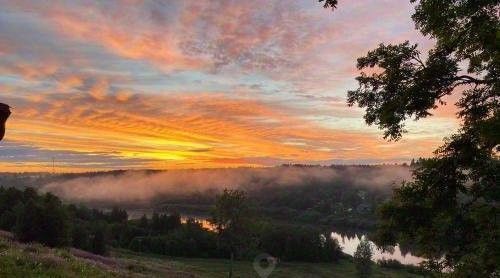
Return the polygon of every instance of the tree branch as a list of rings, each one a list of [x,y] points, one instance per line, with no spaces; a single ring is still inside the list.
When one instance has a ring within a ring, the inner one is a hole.
[[[456,76],[456,80],[461,80],[465,82],[466,83],[461,83],[464,84],[474,83],[477,84],[487,84],[493,82],[487,80],[479,79],[466,75]]]
[[[425,65],[421,59],[419,53],[417,53],[412,57],[423,67],[421,68],[426,68]]]

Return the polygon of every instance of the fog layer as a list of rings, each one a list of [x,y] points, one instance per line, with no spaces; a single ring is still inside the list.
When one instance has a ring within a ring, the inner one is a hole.
[[[217,191],[227,188],[236,189],[253,190],[265,187],[310,186],[320,183],[347,183],[353,186],[388,188],[411,178],[409,167],[397,166],[376,166],[366,167],[356,166],[322,167],[284,167],[259,168],[215,169],[189,170],[177,170],[156,172],[138,171],[129,171],[116,175],[103,175],[78,177],[51,183],[42,186],[41,190],[45,192],[51,192],[66,200],[86,203],[91,202],[132,203],[136,202],[143,203],[148,202],[160,196],[181,195],[210,190]]]

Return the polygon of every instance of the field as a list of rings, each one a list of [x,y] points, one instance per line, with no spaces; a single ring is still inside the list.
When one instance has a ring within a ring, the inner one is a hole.
[[[10,233],[0,232],[0,277],[48,277],[52,278],[63,277],[210,277],[227,277],[228,261],[219,259],[204,259],[174,258],[136,253],[128,251],[113,249],[110,257],[103,257],[95,255],[76,249],[54,249],[45,247],[39,244],[21,244],[12,239]],[[354,265],[348,260],[343,260],[338,263],[280,263],[269,277],[356,277]],[[251,262],[240,261],[235,263],[234,269],[235,277],[258,277]],[[374,277],[419,277],[405,272],[385,269],[374,267]]]
[[[128,258],[154,269],[155,267],[166,263],[174,269],[195,275],[195,277],[220,278],[227,277],[227,272],[229,263],[227,260],[213,259],[168,258],[157,256],[147,256],[126,252],[119,251],[116,256]],[[269,277],[283,278],[302,277],[357,277],[355,268],[353,263],[348,260],[342,260],[337,263],[280,263],[275,269]],[[236,277],[259,277],[255,271],[252,262],[242,261],[237,261],[234,267],[234,273]],[[384,269],[378,267],[374,267],[374,273],[373,277],[420,277],[415,275],[404,272]]]

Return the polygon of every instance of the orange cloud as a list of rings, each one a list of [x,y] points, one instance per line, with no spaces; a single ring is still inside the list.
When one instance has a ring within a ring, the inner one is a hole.
[[[45,7],[38,11],[51,20],[54,28],[67,36],[82,40],[89,42],[94,42],[103,46],[112,52],[127,58],[141,60],[146,60],[159,65],[167,69],[177,69],[181,68],[186,69],[202,67],[203,63],[199,58],[193,58],[182,54],[182,50],[177,47],[178,40],[171,30],[167,26],[163,26],[156,28],[143,28],[129,23],[130,13],[134,11],[125,7],[119,7],[121,9],[110,15],[109,10],[105,11],[87,2],[85,8],[77,7],[73,9],[61,6]],[[92,20],[88,20],[88,14],[93,14]]]
[[[411,21],[406,10],[410,3],[398,1],[387,2],[369,1],[348,3],[333,14],[311,4],[311,10],[295,2],[271,1],[141,1],[59,2],[50,6],[38,1],[2,1],[9,16],[0,22],[9,27],[0,30],[6,34],[0,38],[0,75],[16,76],[0,83],[2,100],[15,107],[9,126],[8,139],[19,144],[26,144],[45,150],[68,151],[89,155],[100,153],[123,161],[122,167],[137,168],[187,168],[237,166],[260,166],[288,162],[318,163],[334,159],[355,160],[397,160],[418,156],[427,156],[439,143],[441,139],[419,127],[414,134],[397,143],[386,143],[373,127],[363,131],[360,124],[363,111],[345,106],[344,93],[355,85],[355,58],[363,55],[381,41],[405,39],[408,33],[401,32],[391,37],[389,33]],[[453,113],[451,104],[436,110],[436,115],[450,122]],[[74,165],[73,169],[119,167],[104,163]],[[42,165],[30,161],[24,165],[33,169]],[[382,31],[384,25],[392,21],[390,32]],[[379,24],[370,24],[382,16],[385,20]],[[26,31],[26,36],[18,36],[16,30]],[[333,120],[326,125],[323,117]],[[3,164],[0,170],[9,168]]]
[[[435,139],[389,143],[372,134],[343,130],[326,129],[294,115],[285,107],[267,104],[253,100],[228,98],[221,95],[200,94],[196,95],[150,96],[142,95],[120,100],[113,97],[104,97],[97,103],[92,96],[84,94],[59,95],[53,94],[35,102],[32,98],[25,98],[23,104],[17,106],[9,125],[9,140],[38,147],[47,150],[72,151],[84,153],[103,153],[123,159],[141,159],[148,162],[140,167],[171,168],[199,168],[229,166],[266,166],[265,161],[287,161],[292,162],[325,161],[336,159],[394,159],[428,154],[440,141]]]
[[[81,86],[84,84],[84,79],[79,76],[75,75],[71,75],[60,79],[59,82],[59,91],[60,91],[64,92]]]
[[[109,86],[106,80],[102,79],[97,82],[90,88],[89,93],[94,99],[98,100],[102,100],[107,97]]]
[[[13,74],[21,76],[26,79],[30,80],[37,79],[43,77],[49,76],[57,72],[59,65],[53,61],[46,60],[42,63],[31,63],[24,61],[17,61],[14,63],[10,63],[0,64],[0,74],[7,75]]]

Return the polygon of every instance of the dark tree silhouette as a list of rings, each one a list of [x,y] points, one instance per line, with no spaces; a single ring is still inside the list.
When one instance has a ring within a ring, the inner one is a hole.
[[[217,196],[215,206],[212,212],[211,222],[215,225],[219,238],[219,244],[225,245],[224,247],[229,249],[230,255],[230,266],[229,277],[232,277],[233,271],[233,262],[234,258],[244,247],[248,233],[248,223],[250,215],[250,211],[246,195],[244,191],[236,190],[231,190],[225,189],[222,194]]]
[[[106,239],[106,223],[103,221],[97,221],[99,222],[93,224],[93,229],[92,233],[90,237],[91,245],[91,251],[96,254],[103,255],[107,254]]]
[[[14,228],[14,233],[17,239],[23,242],[31,242],[36,241],[41,233],[40,228],[40,219],[42,219],[42,213],[43,207],[34,200],[30,198],[25,204],[16,206],[16,224]]]
[[[5,126],[6,122],[9,117],[11,113],[10,108],[11,107],[5,104],[1,103],[0,104],[0,139],[1,141],[4,137],[5,133]]]
[[[319,2],[324,2],[323,5],[324,8],[328,8],[335,9],[337,7],[338,1],[336,0],[319,0]]]
[[[14,233],[19,240],[25,242],[30,242],[37,241],[52,247],[66,246],[71,243],[70,232],[70,225],[66,209],[59,198],[49,193],[42,196],[38,195],[36,191],[28,187],[23,193],[23,201],[19,200],[13,210],[15,217],[15,224],[13,228]],[[2,227],[9,230],[10,227]]]
[[[372,265],[373,247],[369,241],[365,238],[363,238],[358,245],[353,257],[354,261],[357,271],[358,277],[364,278],[366,277],[370,277],[372,273]]]
[[[43,198],[42,202],[43,206],[42,211],[42,217],[40,220],[40,228],[43,232],[39,234],[37,240],[52,247],[57,246],[67,246],[71,242],[70,233],[69,220],[65,209],[60,199],[48,192]]]
[[[445,144],[435,151],[435,158],[420,161],[414,175],[414,180],[395,190],[393,199],[380,208],[381,217],[377,240],[379,244],[391,245],[399,241],[415,247],[417,253],[430,259],[429,265],[438,268],[451,267],[457,275],[467,277],[491,277],[499,273],[498,264],[500,260],[500,232],[498,223],[500,192],[498,177],[500,170],[499,164],[500,119],[499,115],[500,75],[500,0],[465,1],[453,0],[411,0],[417,7],[412,17],[418,30],[436,40],[436,46],[425,55],[421,55],[417,44],[406,42],[396,45],[381,45],[356,61],[359,70],[373,68],[376,72],[371,74],[363,73],[356,78],[360,88],[348,92],[348,104],[366,108],[365,119],[368,125],[374,124],[383,129],[385,138],[398,141],[405,131],[404,124],[406,120],[423,118],[431,115],[430,110],[443,103],[443,97],[454,93],[459,95],[459,100],[456,104],[462,124],[458,133],[445,140]]]

